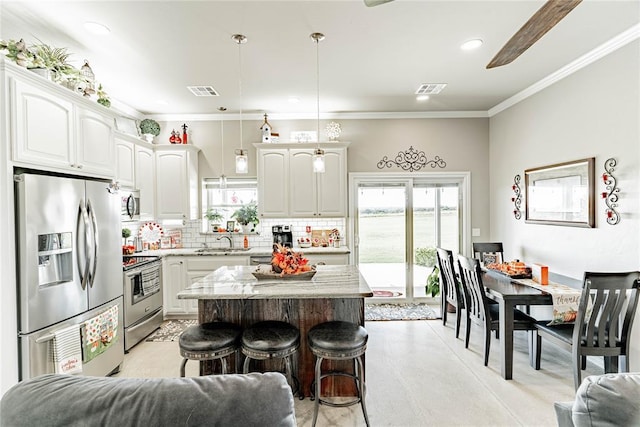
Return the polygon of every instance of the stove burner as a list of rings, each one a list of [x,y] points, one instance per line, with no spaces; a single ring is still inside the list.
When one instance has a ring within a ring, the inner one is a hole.
[[[156,261],[160,260],[160,257],[156,256],[123,256],[123,270],[127,270]]]

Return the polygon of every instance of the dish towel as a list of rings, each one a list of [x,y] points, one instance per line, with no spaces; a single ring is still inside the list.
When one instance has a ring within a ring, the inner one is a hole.
[[[117,341],[118,319],[118,306],[115,305],[104,312],[90,319],[84,323],[83,330],[83,360],[85,363],[89,362],[100,354],[107,350],[113,343]]]
[[[150,295],[160,290],[160,269],[156,269],[149,271],[142,271],[142,281],[143,295],[145,296]]]
[[[79,325],[74,325],[54,332],[54,336],[50,343],[50,347],[55,369],[55,373],[60,374],[74,374],[82,372],[82,356],[81,341]]]

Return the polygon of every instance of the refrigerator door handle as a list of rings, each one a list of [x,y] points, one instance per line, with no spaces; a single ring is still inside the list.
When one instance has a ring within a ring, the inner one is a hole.
[[[80,271],[81,286],[83,290],[87,288],[87,282],[89,278],[89,264],[88,259],[89,247],[90,245],[88,232],[89,226],[89,221],[88,214],[86,210],[84,200],[81,199],[79,217],[81,217],[84,228],[83,232],[81,234],[81,226],[80,219],[78,220],[76,234],[76,255],[79,273]],[[84,236],[84,259],[81,257],[80,250],[81,236]]]
[[[54,334],[47,334],[36,339],[35,342],[36,344],[40,344],[45,342],[53,340],[55,336]]]
[[[97,265],[97,258],[99,246],[99,240],[97,220],[95,213],[90,200],[88,198],[87,203],[87,211],[91,221],[91,225],[93,245],[93,262],[91,267],[91,271],[89,275],[89,286],[93,287]],[[91,261],[91,256],[86,259]]]

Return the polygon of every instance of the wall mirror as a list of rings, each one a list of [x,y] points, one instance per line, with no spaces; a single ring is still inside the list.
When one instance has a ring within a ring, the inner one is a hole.
[[[589,158],[525,170],[526,212],[525,219],[527,223],[536,223],[552,225],[560,225],[591,228],[595,227],[595,213],[594,206],[595,200],[594,177],[594,170],[595,158]]]

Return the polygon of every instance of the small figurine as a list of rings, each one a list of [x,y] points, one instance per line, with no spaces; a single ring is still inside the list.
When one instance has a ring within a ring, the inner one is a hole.
[[[178,132],[174,131],[176,130],[174,128],[171,133],[171,135],[169,139],[170,143],[175,144],[181,144],[182,142],[182,141]]]

